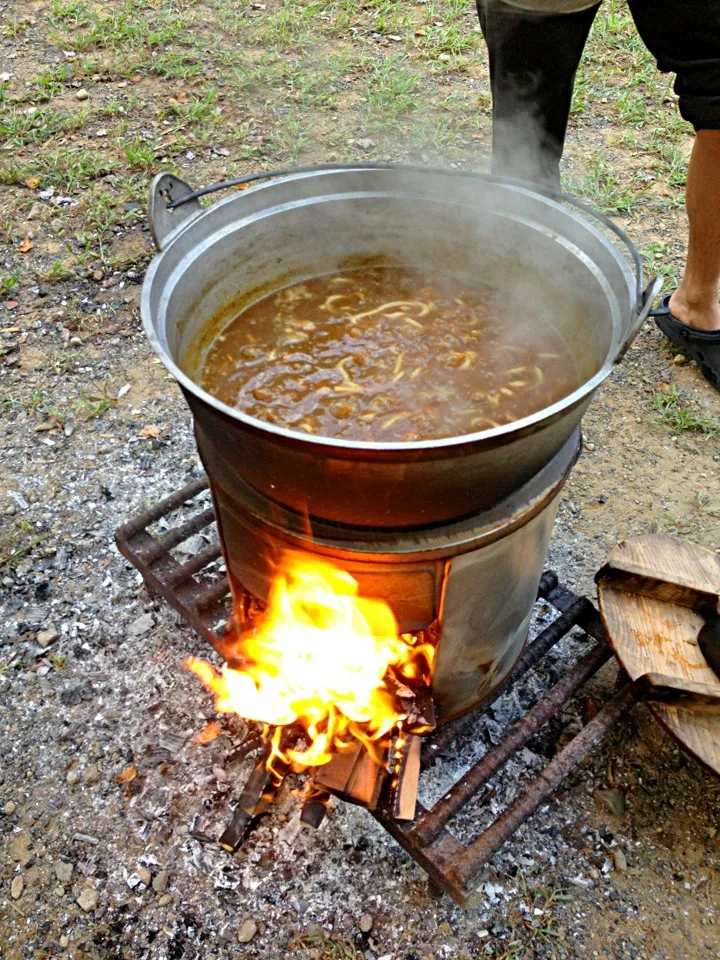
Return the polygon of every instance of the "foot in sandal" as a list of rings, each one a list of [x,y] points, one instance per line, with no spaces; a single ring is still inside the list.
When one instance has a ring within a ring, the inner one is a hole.
[[[699,318],[693,316],[691,312],[685,310],[682,298],[675,299],[679,291],[671,296],[666,296],[651,313],[663,334],[677,347],[690,355],[695,361],[710,384],[720,391],[720,306],[717,312],[717,327],[697,327],[692,321],[708,322],[707,313]],[[681,314],[680,318],[675,314],[674,310]]]

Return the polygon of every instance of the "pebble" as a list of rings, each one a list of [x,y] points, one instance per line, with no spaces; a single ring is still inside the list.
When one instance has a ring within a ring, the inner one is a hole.
[[[253,920],[246,920],[239,929],[237,935],[237,941],[240,943],[250,943],[257,933],[258,929],[256,922]]]
[[[33,852],[30,847],[31,839],[27,833],[21,831],[9,845],[9,851],[11,858],[17,862],[23,867],[27,866],[33,858]]]
[[[374,921],[373,915],[366,914],[361,917],[359,924],[360,931],[364,933],[369,933],[372,929]]]
[[[588,442],[584,444],[584,449],[589,452],[593,452],[596,448],[595,444],[591,442]]]
[[[20,898],[23,892],[24,886],[24,881],[22,876],[17,876],[12,880],[11,889],[11,894],[12,898],[16,900]]]
[[[3,813],[7,816],[12,816],[16,812],[17,806],[13,801],[8,801],[3,808]]]
[[[59,939],[59,943],[60,947],[64,949],[68,947],[70,942],[68,937],[65,935],[61,935]]]
[[[141,883],[145,885],[146,887],[150,885],[152,879],[151,872],[147,867],[140,867],[137,871],[137,875],[139,878]]]
[[[85,888],[77,898],[76,902],[85,913],[92,911],[97,907],[99,900],[99,894],[97,890],[90,888]]]
[[[673,359],[673,363],[677,365],[685,365],[688,361],[686,356],[682,354],[676,354]]]
[[[62,884],[66,885],[71,881],[73,870],[73,864],[63,861],[57,861],[55,864],[55,874],[58,881]]]
[[[129,635],[135,637],[139,637],[151,630],[154,625],[154,620],[151,614],[147,613],[137,618],[128,628]]]
[[[85,785],[94,785],[100,781],[100,770],[96,764],[90,764],[84,769],[82,776],[82,780]]]
[[[158,906],[163,907],[169,905],[172,901],[172,896],[169,894],[165,894],[158,899]]]
[[[66,781],[69,786],[76,786],[80,779],[80,773],[76,770],[72,770],[67,773],[66,777]]]
[[[75,336],[70,338],[68,342],[69,346],[77,347],[82,346],[83,340],[79,337]]]
[[[163,893],[166,891],[169,879],[168,871],[161,871],[152,879],[152,884],[153,890],[157,893]]]
[[[59,632],[54,628],[50,627],[43,630],[37,634],[37,641],[40,646],[44,648],[47,648],[59,638]]]
[[[84,88],[82,88],[77,91],[75,96],[77,100],[82,101],[89,99],[89,92]]]
[[[625,794],[620,790],[615,788],[604,790],[597,790],[595,793],[596,798],[602,802],[610,812],[617,816],[622,816],[625,811],[626,801]]]
[[[624,872],[628,866],[627,859],[624,853],[621,849],[617,848],[612,851],[611,855],[615,869],[619,872]]]

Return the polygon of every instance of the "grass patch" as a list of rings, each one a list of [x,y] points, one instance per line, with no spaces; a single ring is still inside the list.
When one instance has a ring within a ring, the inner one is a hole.
[[[657,391],[653,399],[653,407],[657,414],[653,422],[666,427],[675,432],[686,432],[711,436],[717,436],[720,431],[720,420],[710,417],[699,416],[685,405],[676,387],[672,386],[667,392]]]
[[[24,110],[10,109],[0,113],[0,138],[4,139],[7,146],[11,148],[21,147],[26,145],[43,143],[60,134],[82,129],[88,120],[89,111],[85,110],[76,111],[58,110],[51,108],[37,108],[29,112]]]
[[[363,94],[367,107],[368,124],[374,128],[386,126],[397,126],[400,118],[412,111],[418,106],[421,83],[420,75],[409,67],[406,56],[401,55],[388,58],[373,64],[364,84]]]

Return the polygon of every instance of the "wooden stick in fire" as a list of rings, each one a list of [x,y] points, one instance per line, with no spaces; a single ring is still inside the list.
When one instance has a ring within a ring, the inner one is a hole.
[[[266,811],[272,802],[279,787],[288,772],[288,765],[278,758],[274,758],[272,766],[267,765],[272,752],[272,742],[273,730],[268,735],[265,746],[254,768],[246,782],[230,822],[219,839],[219,844],[229,852],[235,853],[242,843],[251,821]]]

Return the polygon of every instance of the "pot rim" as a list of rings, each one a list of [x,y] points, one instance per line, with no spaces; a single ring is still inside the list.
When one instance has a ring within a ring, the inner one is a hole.
[[[259,433],[270,434],[285,442],[313,447],[369,453],[399,453],[408,454],[459,448],[488,442],[494,445],[518,433],[526,433],[534,428],[553,421],[564,412],[576,406],[596,390],[612,371],[623,342],[622,331],[616,330],[609,346],[605,362],[595,375],[561,400],[530,415],[501,426],[468,434],[429,440],[413,441],[376,442],[327,437],[287,429],[250,416],[218,399],[204,389],[181,369],[160,339],[154,325],[150,302],[150,291],[164,255],[170,251],[179,237],[209,216],[217,208],[240,198],[236,193],[211,206],[202,208],[202,212],[188,222],[178,225],[149,266],[143,282],[140,309],[145,332],[155,353],[182,388],[219,413]],[[573,249],[574,253],[589,266],[599,283],[610,292],[610,284],[586,254],[572,242],[558,236],[557,232],[533,221],[533,225],[545,230],[559,242]],[[275,184],[310,175],[299,172],[259,185],[253,191],[271,188]],[[236,230],[243,217],[242,211],[236,221],[215,232],[214,237]],[[584,225],[611,246],[604,236],[590,221],[583,218]],[[196,257],[199,252],[199,243],[173,269],[171,277],[189,256]],[[531,188],[508,183],[508,189],[531,192]],[[541,194],[533,194],[549,202],[556,202]],[[334,196],[347,195],[346,190]]]

